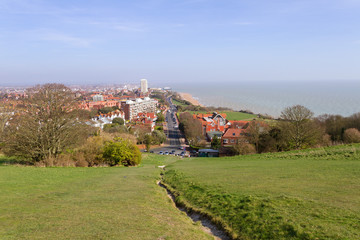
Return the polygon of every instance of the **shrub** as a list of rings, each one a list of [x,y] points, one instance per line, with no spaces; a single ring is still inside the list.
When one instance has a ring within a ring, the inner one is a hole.
[[[256,149],[255,149],[254,145],[248,143],[242,142],[240,142],[233,147],[233,148],[235,155],[243,155],[252,154],[256,153]]]
[[[344,141],[347,143],[360,143],[360,134],[359,130],[358,130],[355,128],[352,128],[345,130],[344,135]]]
[[[112,121],[113,124],[124,125],[125,122],[124,119],[120,118],[114,118]]]
[[[84,161],[88,162],[88,166],[92,166],[102,164],[104,160],[102,154],[103,154],[103,150],[104,142],[105,142],[104,137],[96,136],[92,137],[89,137],[83,146],[78,149],[73,155],[74,160],[76,161],[77,165],[85,165]]]
[[[134,166],[140,164],[141,160],[141,154],[139,150],[136,145],[129,141],[130,140],[120,138],[116,138],[115,141],[109,141],[105,143],[103,154],[104,161],[110,165],[111,166],[119,165],[130,166]]]

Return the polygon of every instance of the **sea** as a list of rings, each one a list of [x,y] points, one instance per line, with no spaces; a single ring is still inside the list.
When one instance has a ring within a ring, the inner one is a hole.
[[[360,81],[320,81],[316,82],[304,81],[291,82],[281,81],[256,81],[226,82],[223,81],[219,82],[214,82],[173,83],[169,86],[175,91],[189,93],[202,104],[206,106],[224,107],[228,107],[237,111],[242,110],[248,110],[254,113],[267,114],[275,117],[279,117],[284,108],[291,106],[300,104],[310,109],[317,116],[324,114],[333,114],[347,116],[360,112]]]

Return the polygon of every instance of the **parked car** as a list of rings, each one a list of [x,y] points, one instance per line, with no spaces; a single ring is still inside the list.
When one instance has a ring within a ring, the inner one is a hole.
[[[169,152],[167,151],[163,154],[165,155],[169,155]]]
[[[161,151],[158,153],[161,155],[163,155],[163,152]]]

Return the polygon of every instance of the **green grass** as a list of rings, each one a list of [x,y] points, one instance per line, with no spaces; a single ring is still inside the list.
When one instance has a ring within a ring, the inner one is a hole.
[[[139,167],[126,168],[122,167],[104,168],[41,168],[5,165],[9,160],[1,156],[0,175],[0,239],[211,239],[200,228],[199,224],[193,224],[187,216],[176,209],[166,195],[165,190],[156,185],[156,180],[159,179],[160,171],[156,166],[174,161],[175,158],[150,155],[144,155],[143,164]]]
[[[177,99],[172,99],[173,104],[178,105],[176,106],[181,106],[185,107],[186,106],[190,106],[187,104],[185,104],[181,102],[176,100]]]
[[[235,120],[239,121],[244,120],[253,120],[254,118],[257,119],[257,115],[245,113],[239,112],[229,111],[225,111],[227,112],[219,112],[222,113],[226,113],[227,117],[225,118],[228,120]],[[192,114],[208,113],[210,112],[202,111],[188,111]]]
[[[235,237],[243,239],[360,239],[360,144],[308,150],[280,153],[218,158],[192,158],[185,162],[176,162],[168,166],[165,175],[164,182],[171,187],[178,196],[176,200],[187,206],[207,214],[224,227]]]
[[[257,115],[245,113],[239,112],[223,112],[227,114],[227,120],[239,120],[237,121],[244,120],[254,120],[252,119],[257,118]]]

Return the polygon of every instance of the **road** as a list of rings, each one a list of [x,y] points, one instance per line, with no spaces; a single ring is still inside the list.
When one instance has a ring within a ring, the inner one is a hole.
[[[170,152],[174,150],[175,154],[179,154],[183,151],[183,147],[181,145],[180,139],[182,136],[181,132],[179,131],[178,126],[179,125],[178,120],[176,116],[177,110],[176,105],[172,104],[171,97],[168,97],[167,100],[170,106],[168,110],[165,115],[165,119],[167,123],[167,130],[164,131],[167,136],[166,146],[160,148],[152,149],[155,153],[159,153],[160,151],[165,152]]]

